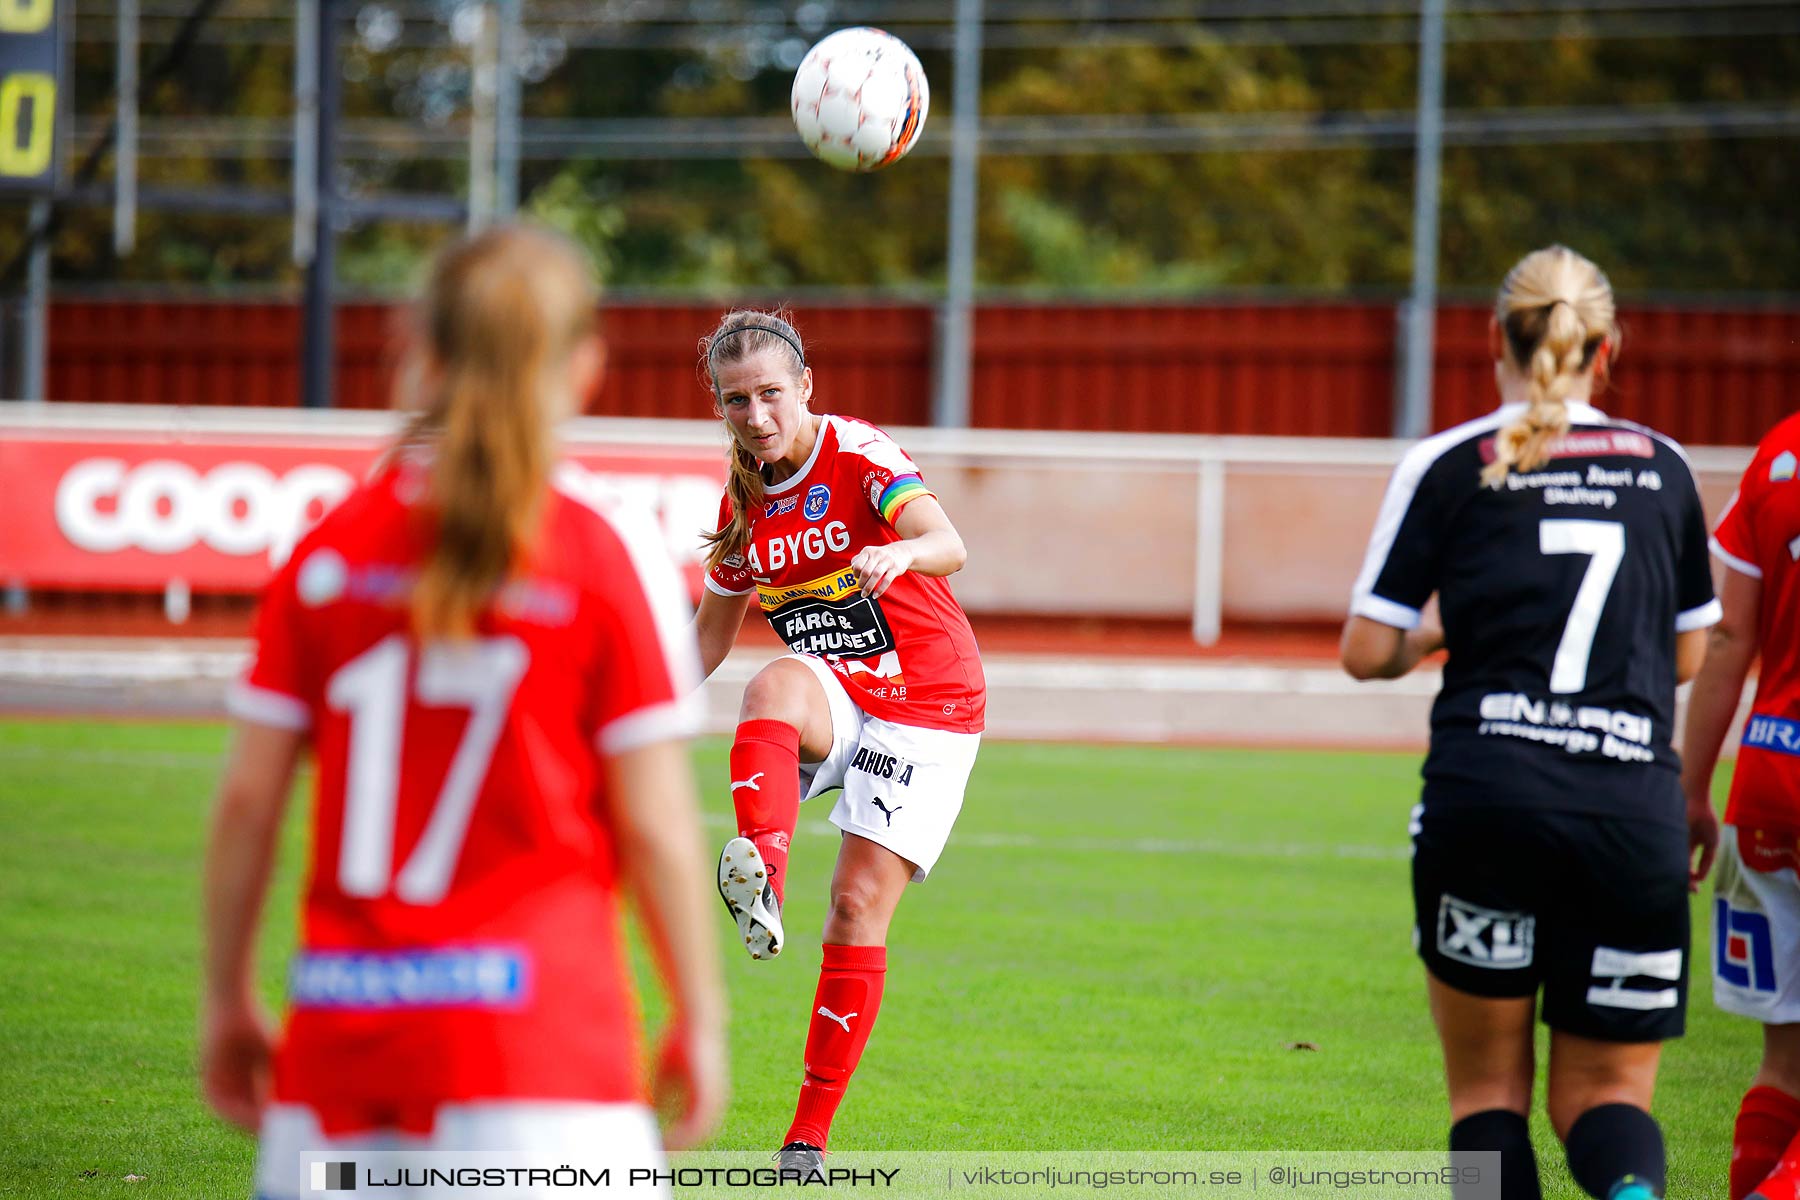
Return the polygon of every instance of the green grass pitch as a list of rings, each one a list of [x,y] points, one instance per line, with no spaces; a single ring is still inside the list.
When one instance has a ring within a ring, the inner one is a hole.
[[[956,834],[931,881],[908,894],[892,930],[890,974],[881,1019],[837,1121],[834,1150],[1157,1149],[1257,1150],[1440,1149],[1448,1115],[1418,965],[1410,950],[1405,823],[1417,791],[1415,755],[990,744],[984,748]],[[0,1195],[247,1196],[253,1147],[204,1111],[193,1084],[199,852],[224,729],[195,724],[0,721]],[[834,840],[823,800],[804,809],[791,865],[787,954],[754,964],[721,939],[732,1000],[733,1100],[716,1148],[771,1149],[785,1130],[799,1072]],[[1688,1036],[1666,1051],[1656,1109],[1669,1139],[1672,1196],[1723,1196],[1732,1118],[1759,1052],[1755,1025],[1717,1012],[1705,980],[1710,946],[1703,896],[1695,902],[1695,977]],[[292,932],[302,825],[296,804],[262,951],[268,997],[275,1004]],[[715,739],[698,748],[711,838],[726,836],[725,747]],[[1551,1197],[1577,1197],[1542,1115],[1532,1121]]]

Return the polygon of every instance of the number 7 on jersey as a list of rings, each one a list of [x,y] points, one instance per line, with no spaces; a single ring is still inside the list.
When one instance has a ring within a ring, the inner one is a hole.
[[[1540,522],[1540,552],[1544,554],[1584,554],[1592,556],[1576,594],[1554,657],[1549,690],[1556,694],[1576,693],[1585,689],[1592,646],[1610,590],[1625,552],[1625,527],[1618,522],[1570,519],[1547,519]]]

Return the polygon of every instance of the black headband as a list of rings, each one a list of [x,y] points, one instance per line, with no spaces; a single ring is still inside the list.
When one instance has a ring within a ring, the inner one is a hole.
[[[757,332],[769,334],[778,337],[792,348],[802,369],[807,367],[805,355],[796,337],[778,328],[755,325],[743,325],[725,331],[715,336],[708,351],[709,364],[719,342],[726,337],[742,333]]]

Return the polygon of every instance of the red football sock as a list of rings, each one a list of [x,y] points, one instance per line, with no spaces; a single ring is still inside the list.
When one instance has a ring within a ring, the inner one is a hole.
[[[797,824],[800,800],[799,783],[799,731],[786,723],[773,720],[750,720],[739,723],[729,758],[733,802],[740,834],[753,842],[767,865],[778,900],[785,899],[785,879],[790,841]]]
[[[1750,1089],[1743,1098],[1734,1127],[1729,1178],[1730,1200],[1743,1200],[1777,1168],[1800,1129],[1800,1100],[1772,1087],[1762,1086]]]
[[[1762,1180],[1752,1185],[1752,1195],[1763,1197],[1767,1200],[1800,1200],[1800,1133],[1788,1142],[1773,1170]],[[1738,1176],[1735,1140],[1731,1177],[1734,1188]],[[1793,1098],[1777,1092],[1788,1105],[1798,1104]],[[1774,1091],[1774,1089],[1759,1088],[1752,1091]]]
[[[886,948],[881,946],[853,946],[826,944],[805,1053],[805,1068],[795,1118],[783,1142],[801,1141],[823,1149],[827,1144],[831,1122],[866,1045],[879,1008],[886,971]]]

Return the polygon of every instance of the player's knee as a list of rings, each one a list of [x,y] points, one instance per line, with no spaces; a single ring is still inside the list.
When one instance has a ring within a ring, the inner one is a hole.
[[[740,709],[740,720],[777,720],[791,725],[798,729],[803,728],[806,714],[806,685],[812,682],[810,674],[805,668],[788,661],[777,661],[762,669],[746,686]]]
[[[867,932],[884,919],[883,908],[878,890],[872,883],[857,880],[833,885],[831,894],[830,921],[837,928]]]

